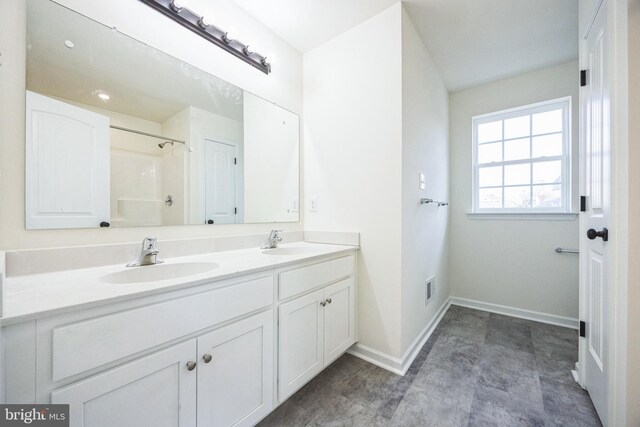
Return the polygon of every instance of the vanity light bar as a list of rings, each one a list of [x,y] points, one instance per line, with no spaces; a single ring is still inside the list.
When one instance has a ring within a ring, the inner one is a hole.
[[[236,40],[228,38],[227,33],[215,26],[206,23],[204,17],[198,15],[187,8],[179,6],[175,3],[175,0],[139,0],[144,3],[172,19],[181,25],[197,34],[230,53],[253,66],[266,74],[271,73],[271,64],[267,62],[267,58],[255,52],[251,52],[248,46]]]

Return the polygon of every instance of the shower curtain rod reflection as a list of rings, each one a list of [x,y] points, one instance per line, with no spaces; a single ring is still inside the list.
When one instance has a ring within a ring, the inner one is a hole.
[[[153,138],[161,139],[172,143],[177,143],[181,144],[186,145],[186,142],[184,141],[179,140],[162,136],[149,133],[132,129],[117,126],[113,125],[110,125],[110,128],[123,131],[137,134]]]

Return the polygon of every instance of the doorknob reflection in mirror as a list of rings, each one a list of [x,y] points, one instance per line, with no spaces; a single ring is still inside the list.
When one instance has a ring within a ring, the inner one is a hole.
[[[602,231],[597,231],[594,229],[590,229],[587,231],[587,235],[588,239],[593,240],[597,238],[598,237],[602,238],[604,242],[608,241],[608,229],[604,227]]]

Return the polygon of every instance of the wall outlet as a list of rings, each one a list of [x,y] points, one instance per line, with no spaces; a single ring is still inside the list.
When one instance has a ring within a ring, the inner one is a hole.
[[[432,277],[426,280],[425,283],[425,305],[427,305],[432,299],[435,294],[435,276],[432,276]]]
[[[426,181],[425,176],[423,173],[419,173],[419,189],[424,190],[426,186]]]
[[[312,197],[310,200],[310,212],[317,212],[318,210],[318,201],[317,197]]]

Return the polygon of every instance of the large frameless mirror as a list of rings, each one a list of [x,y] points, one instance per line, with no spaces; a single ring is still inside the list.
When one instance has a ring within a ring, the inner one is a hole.
[[[26,226],[31,229],[53,228],[106,227],[283,222],[299,221],[299,116],[243,90],[208,73],[51,1],[28,0],[27,28],[26,157]]]

